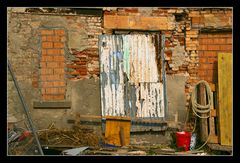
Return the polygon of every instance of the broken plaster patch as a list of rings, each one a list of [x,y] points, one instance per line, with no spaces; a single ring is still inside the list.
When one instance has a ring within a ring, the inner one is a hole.
[[[184,46],[180,46],[179,42],[178,44],[177,42],[177,46],[172,49],[172,63],[168,65],[172,68],[176,68],[180,66],[184,63],[185,59],[185,53]]]

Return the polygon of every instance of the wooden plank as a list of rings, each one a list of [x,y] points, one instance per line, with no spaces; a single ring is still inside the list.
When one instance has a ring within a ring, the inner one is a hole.
[[[202,141],[206,141],[208,137],[208,123],[206,118],[201,118],[200,121],[200,137]],[[199,96],[198,94],[199,100],[198,98],[199,102],[198,103],[202,105],[206,105],[207,101],[206,103],[206,90],[205,85],[201,83],[200,85],[199,83],[199,92],[198,90]],[[202,116],[206,116],[206,114],[202,114]]]
[[[105,143],[110,144],[112,144],[118,146],[125,146],[130,144],[130,137],[131,121],[123,120],[119,119],[106,119],[105,137]],[[121,127],[122,129],[122,139],[121,136]],[[120,141],[124,139],[124,141]]]
[[[174,28],[174,26],[172,26],[170,21],[165,17],[159,17],[135,16],[127,16],[109,15],[104,15],[104,28],[109,29],[129,29],[148,30],[169,30]]]
[[[214,110],[213,99],[213,92],[211,92],[211,105],[212,103],[210,110],[209,126],[210,127],[209,131],[210,129],[210,136],[213,136],[211,135],[215,136],[216,135],[215,132],[215,122],[214,117],[211,116],[211,113],[214,112],[215,108]]]
[[[220,144],[223,145],[227,145],[232,146],[232,54],[230,53],[219,53],[218,56],[218,83],[219,103],[219,117],[220,137]]]
[[[214,135],[210,135],[209,141],[207,142],[212,143],[219,143],[218,138],[218,136]]]
[[[211,148],[213,150],[225,151],[232,152],[232,147],[230,146],[225,146],[217,144],[211,143],[206,144],[210,147],[208,148]]]

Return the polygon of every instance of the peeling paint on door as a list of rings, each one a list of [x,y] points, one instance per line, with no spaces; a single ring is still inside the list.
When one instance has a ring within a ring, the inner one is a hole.
[[[138,34],[131,35],[102,35],[99,40],[100,52],[100,63],[101,97],[102,116],[128,116],[140,118],[153,118],[164,117],[163,85],[160,81],[157,63],[157,54],[154,39],[155,39],[154,35]]]

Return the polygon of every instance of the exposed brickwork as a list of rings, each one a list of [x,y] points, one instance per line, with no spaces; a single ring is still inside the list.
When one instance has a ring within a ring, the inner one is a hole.
[[[187,96],[186,108],[189,104],[190,94],[195,83],[201,79],[199,72],[202,76],[204,73],[200,64],[198,63],[206,62],[211,63],[202,67],[211,70],[209,73],[214,73],[215,75],[214,80],[216,77],[216,72],[212,70],[216,70],[216,66],[212,63],[216,63],[216,58],[208,58],[207,55],[218,55],[214,52],[221,50],[231,50],[231,38],[226,39],[225,41],[222,39],[213,39],[204,40],[207,44],[201,44],[201,36],[199,39],[200,30],[203,28],[215,28],[219,29],[224,28],[232,28],[232,11],[229,9],[193,9],[170,8],[166,9],[160,8],[148,8],[144,9],[136,8],[118,8],[117,10],[105,11],[104,14],[114,16],[114,15],[123,16],[144,16],[163,17],[167,18],[168,23],[170,22],[172,30],[166,30],[164,26],[160,29],[165,36],[165,48],[166,72],[168,74],[177,74],[182,73],[188,76],[188,80],[186,81],[185,88],[186,98]],[[205,50],[207,56],[201,57],[203,50]],[[209,81],[214,77],[209,77],[205,78]],[[109,35],[112,31],[106,31]],[[199,41],[201,45],[199,50]],[[210,54],[211,52],[215,53]]]
[[[77,86],[73,84],[72,90],[75,90],[75,94],[68,90],[69,84],[76,80],[82,80],[76,82],[82,83],[90,81],[85,79],[94,78],[99,80],[99,64],[98,41],[98,36],[103,33],[112,34],[113,30],[104,28],[103,20],[106,15],[115,16],[128,16],[128,23],[133,27],[135,22],[139,23],[137,30],[141,30],[141,20],[144,21],[141,17],[148,18],[152,21],[151,26],[142,30],[154,27],[154,20],[161,18],[162,22],[160,28],[156,22],[157,29],[166,35],[165,46],[166,71],[167,75],[178,74],[186,76],[185,91],[187,99],[186,104],[187,108],[189,104],[190,94],[195,83],[202,79],[212,82],[216,81],[216,60],[218,52],[231,52],[231,48],[232,40],[230,36],[217,34],[200,34],[203,28],[219,29],[224,28],[232,28],[232,13],[231,9],[223,8],[219,9],[199,8],[154,8],[120,8],[104,11],[103,17],[94,15],[75,15],[71,13],[46,13],[11,13],[9,21],[9,46],[8,57],[12,64],[16,76],[27,102],[29,108],[32,108],[32,101],[47,100],[71,100],[73,103],[73,108],[69,113],[73,111],[79,111],[79,105],[83,106],[81,109],[85,111],[97,109],[100,110],[99,107],[88,108],[89,105],[83,105],[80,97],[82,94],[82,87],[76,91]],[[66,114],[64,111],[55,112],[47,111],[43,115],[51,118],[58,114],[57,119],[62,122],[61,116]],[[18,98],[17,96],[11,96],[9,108],[14,108],[19,105],[14,100]],[[15,90],[13,84],[8,95],[12,95]],[[31,113],[36,113],[35,118],[41,114],[35,110]],[[56,27],[65,29],[65,31],[58,29],[48,30]],[[93,99],[89,99],[89,104],[91,104]],[[144,27],[149,25],[143,22]],[[99,88],[97,85],[96,90],[88,90],[95,91]],[[45,128],[46,124],[41,126]],[[171,116],[175,116],[174,112]]]
[[[62,29],[42,29],[40,30],[41,36],[41,45],[42,49],[40,67],[40,76],[41,90],[42,100],[47,101],[60,100],[64,100],[65,98],[65,82],[64,73],[65,75],[64,68],[65,64],[64,49],[65,44],[64,41],[65,35],[65,31]]]
[[[98,49],[94,48],[90,48],[79,52],[74,49],[72,49],[72,53],[76,58],[73,62],[72,64],[68,64],[67,67],[68,68],[72,70],[68,72],[67,73],[71,75],[76,79],[76,78],[92,76],[94,75],[99,76],[100,71],[99,70],[99,62]]]
[[[219,53],[223,52],[232,53],[232,34],[230,33],[225,33],[227,34],[221,33],[216,33],[214,34],[200,34],[199,37],[199,48],[198,46],[199,54],[199,62],[198,75],[199,79],[202,79],[215,84],[217,83],[217,57]]]

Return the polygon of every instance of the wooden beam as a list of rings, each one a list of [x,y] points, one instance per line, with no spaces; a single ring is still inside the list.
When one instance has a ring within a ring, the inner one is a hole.
[[[219,143],[218,138],[218,136],[214,135],[210,135],[209,141],[207,142],[212,143]]]
[[[232,150],[232,146],[225,146],[213,143],[209,143],[207,144],[209,147],[210,148],[213,150],[225,151],[232,152],[233,148]]]
[[[108,15],[104,14],[104,28],[107,29],[127,29],[146,30],[173,30],[174,28],[175,27],[171,24],[172,22],[166,17],[156,17],[138,16],[128,16]]]
[[[201,118],[200,121],[200,137],[202,141],[206,141],[208,137],[208,123],[206,118]],[[198,96],[199,98],[198,97],[199,102],[198,103],[202,105],[206,105],[207,101],[206,100],[206,89],[204,84],[202,83],[200,83],[199,86]],[[201,116],[208,116],[205,114],[201,114]]]

